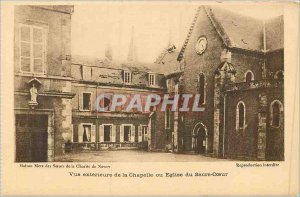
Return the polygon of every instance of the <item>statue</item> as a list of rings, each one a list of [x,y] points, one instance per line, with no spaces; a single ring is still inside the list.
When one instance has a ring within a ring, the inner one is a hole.
[[[30,88],[31,102],[33,103],[37,103],[37,93],[38,95],[37,88],[36,89],[35,85],[33,82],[31,89]]]

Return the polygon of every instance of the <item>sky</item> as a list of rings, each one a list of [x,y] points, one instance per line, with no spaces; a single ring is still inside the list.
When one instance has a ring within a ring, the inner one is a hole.
[[[196,11],[198,5],[186,3],[171,4],[160,4],[156,3],[140,4],[139,3],[118,3],[87,5],[75,5],[74,13],[72,16],[72,54],[99,58],[103,58],[107,47],[111,48],[113,60],[123,61],[127,59],[130,42],[133,36],[133,40],[136,50],[136,54],[139,61],[144,62],[154,62],[158,55],[162,53],[164,49],[168,46],[169,42],[173,42],[179,51],[183,43]],[[283,7],[279,4],[274,5],[249,5],[245,6],[237,5],[226,5],[221,7],[230,11],[260,19],[265,19],[283,14]]]

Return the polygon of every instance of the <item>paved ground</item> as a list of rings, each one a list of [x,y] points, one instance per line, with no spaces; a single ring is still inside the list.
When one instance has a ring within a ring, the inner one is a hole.
[[[150,152],[135,150],[118,150],[116,151],[90,151],[75,153],[71,153],[63,156],[57,159],[57,161],[78,162],[187,162],[185,161],[192,162],[199,162],[203,161],[206,162],[215,161],[219,161],[222,159],[218,159],[201,155],[177,154],[172,153]]]

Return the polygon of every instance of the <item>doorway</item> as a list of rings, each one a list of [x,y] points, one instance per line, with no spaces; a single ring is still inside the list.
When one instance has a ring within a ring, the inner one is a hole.
[[[193,141],[192,145],[194,152],[198,153],[199,154],[203,154],[207,152],[207,130],[203,123],[199,123],[194,127],[193,134]]]
[[[48,131],[47,133],[48,125],[48,115],[35,115],[21,114],[17,114],[15,123],[16,133],[16,162],[47,162],[48,137]]]

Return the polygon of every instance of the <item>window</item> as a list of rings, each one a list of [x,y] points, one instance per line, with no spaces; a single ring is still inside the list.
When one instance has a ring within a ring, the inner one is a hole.
[[[83,93],[82,95],[83,99],[83,103],[82,104],[83,108],[81,109],[86,110],[91,110],[91,93]]]
[[[171,93],[175,91],[175,83],[173,79],[167,79],[167,88],[169,93]]]
[[[20,68],[21,72],[36,73],[41,73],[41,74],[45,72],[45,63],[46,39],[46,34],[44,29],[40,27],[36,26],[25,25],[21,25],[20,28],[20,38],[19,36],[20,42]]]
[[[277,100],[276,100],[271,103],[270,113],[271,112],[270,116],[271,122],[271,126],[275,127],[279,127],[280,126],[281,112],[282,111],[283,111],[281,102]]]
[[[83,132],[82,141],[85,142],[91,142],[91,125],[83,125]]]
[[[168,129],[170,128],[170,109],[166,109],[165,114],[165,128]]]
[[[149,82],[150,87],[151,86],[155,86],[155,75],[153,74],[149,74],[149,80],[148,78]]]
[[[105,97],[104,100],[104,108],[111,106],[110,105],[110,99]]]
[[[274,79],[277,79],[282,80],[284,77],[283,71],[279,70],[281,71],[277,71],[274,76]]]
[[[204,104],[205,102],[205,77],[203,73],[201,73],[198,77],[198,88],[199,92],[198,92],[200,96],[199,100],[199,104]]]
[[[148,126],[144,125],[143,127],[142,125],[142,129],[143,141],[147,141],[148,139]]]
[[[111,125],[104,125],[104,142],[110,142],[111,141],[111,137],[112,127]]]
[[[82,66],[82,79],[85,80],[92,80],[92,68],[87,66]]]
[[[123,79],[125,84],[127,84],[131,83],[131,79],[132,81],[131,76],[131,72],[128,71],[124,71],[124,79]]]
[[[254,80],[254,73],[253,75],[252,71],[247,71],[245,75],[245,80],[246,82],[250,82]]]
[[[129,142],[130,141],[131,133],[131,126],[124,126],[124,142]]]
[[[236,112],[236,128],[239,129],[244,129],[245,127],[245,106],[244,102],[240,101],[237,105]]]

